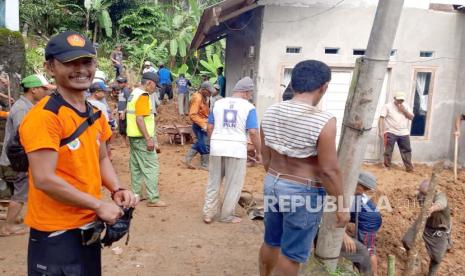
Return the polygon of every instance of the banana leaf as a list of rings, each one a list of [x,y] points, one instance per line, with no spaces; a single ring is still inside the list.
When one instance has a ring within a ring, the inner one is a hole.
[[[185,40],[181,38],[181,39],[178,40],[179,55],[182,57],[185,57],[187,53],[187,49],[186,42]]]
[[[102,27],[105,31],[105,33],[107,37],[111,37],[112,35],[112,23],[111,18],[108,11],[107,10],[103,10],[100,15],[99,18],[99,22]]]
[[[178,44],[176,40],[177,39],[172,39],[170,42],[170,55],[172,56],[176,56],[177,54],[178,48]]]

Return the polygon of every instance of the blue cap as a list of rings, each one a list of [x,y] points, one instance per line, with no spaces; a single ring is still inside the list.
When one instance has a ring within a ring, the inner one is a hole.
[[[89,89],[91,93],[93,93],[99,91],[101,91],[108,92],[112,90],[103,82],[96,82],[92,84]]]

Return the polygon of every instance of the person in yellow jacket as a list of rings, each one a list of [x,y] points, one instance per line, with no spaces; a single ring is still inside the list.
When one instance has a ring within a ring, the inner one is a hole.
[[[154,142],[155,132],[155,124],[154,115],[151,110],[152,104],[149,96],[156,91],[158,80],[157,74],[150,72],[142,74],[141,86],[133,90],[128,100],[127,109],[127,136],[129,137],[130,151],[130,165],[132,189],[135,194],[141,196],[141,185],[142,179],[144,179],[148,196],[148,201],[147,206],[152,207],[167,207],[166,203],[162,202],[159,195],[158,186],[159,164]]]

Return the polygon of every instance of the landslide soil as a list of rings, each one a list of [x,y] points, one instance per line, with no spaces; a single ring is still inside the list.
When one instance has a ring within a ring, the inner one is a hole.
[[[202,222],[202,207],[207,176],[207,172],[187,169],[180,161],[190,146],[171,145],[166,135],[159,135],[159,142],[162,151],[159,155],[160,165],[160,191],[162,199],[170,205],[166,208],[147,208],[144,201],[139,204],[135,212],[128,246],[122,240],[111,247],[121,247],[122,253],[118,256],[109,247],[102,250],[103,275],[258,275],[258,266],[257,257],[263,234],[262,222],[249,220],[241,207],[236,211],[244,216],[243,222],[235,225],[218,223],[207,225]],[[381,168],[377,165],[364,165],[365,169],[375,174],[378,179],[378,191],[374,195],[375,201],[385,195],[390,203],[393,211],[383,210],[383,224],[376,241],[379,259],[380,275],[386,275],[387,257],[389,253],[396,257],[396,275],[400,275],[405,265],[406,255],[402,249],[400,239],[420,211],[414,200],[417,186],[422,180],[430,177],[432,169],[426,166],[418,165],[414,173],[406,173],[400,167],[389,170]],[[462,239],[465,235],[464,210],[465,171],[459,171],[459,183],[454,183],[452,171],[446,170],[439,175],[439,186],[448,196],[452,212],[453,229],[452,233],[453,249],[446,254],[438,275],[465,275],[465,248]],[[27,236],[0,237],[0,275],[26,275]],[[129,150],[118,136],[112,144],[113,162],[119,177],[124,186],[129,187],[130,183],[129,170]],[[262,167],[248,167],[244,189],[251,191],[260,199],[262,191],[262,181],[264,174]],[[159,124],[170,123],[168,118],[174,118],[175,107],[173,103],[162,107],[159,117]],[[428,257],[422,245],[420,268],[416,275],[424,275],[428,266]],[[188,120],[177,118],[176,123],[188,123]],[[109,199],[107,192],[105,196]]]

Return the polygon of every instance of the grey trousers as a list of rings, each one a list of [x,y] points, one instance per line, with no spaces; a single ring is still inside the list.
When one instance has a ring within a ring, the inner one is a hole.
[[[341,254],[340,256],[345,258],[352,262],[357,268],[359,270],[360,274],[361,275],[365,276],[366,275],[372,275],[370,256],[367,248],[359,241],[355,239],[352,240],[355,242],[356,248],[356,252],[352,253],[347,252],[344,243],[342,243]]]
[[[430,264],[429,269],[428,276],[432,276],[436,275],[440,265],[449,245],[449,233],[436,229],[425,227],[423,234],[423,238],[428,254],[430,258]],[[410,249],[412,242],[413,244],[414,225],[409,228],[407,232],[404,236],[402,240],[404,247],[408,250]]]
[[[212,218],[219,216],[219,220],[227,222],[233,218],[236,205],[240,197],[246,173],[246,163],[247,159],[229,157],[209,156],[209,169],[208,182],[205,194],[205,202],[203,212],[205,217]],[[224,177],[224,190],[222,200],[220,204],[220,188]]]
[[[189,105],[189,93],[187,92],[183,94],[182,93],[178,93],[178,109],[179,115],[186,115],[190,112],[188,111]]]

